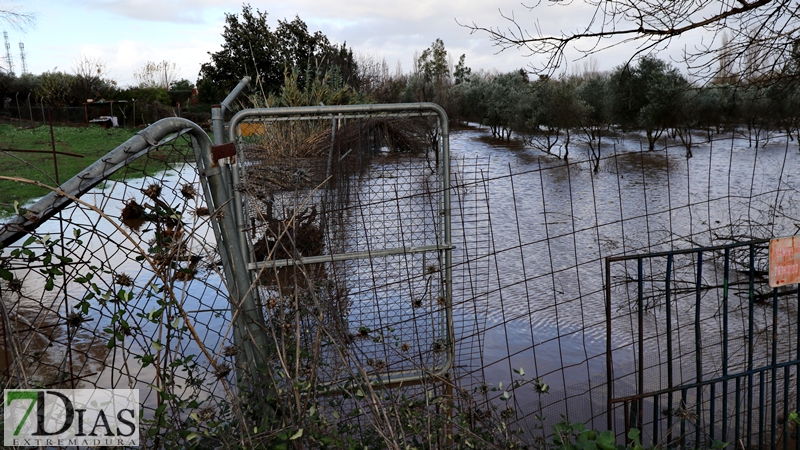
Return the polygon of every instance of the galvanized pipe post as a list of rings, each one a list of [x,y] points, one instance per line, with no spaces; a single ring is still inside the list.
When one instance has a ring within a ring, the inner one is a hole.
[[[201,154],[202,164],[200,174],[204,182],[204,189],[208,198],[207,202],[209,206],[214,208],[217,220],[213,222],[217,233],[218,246],[228,289],[232,318],[236,325],[233,327],[234,345],[244,353],[247,346],[246,342],[245,325],[243,316],[238,314],[238,301],[241,297],[236,280],[236,272],[233,262],[232,249],[237,248],[230,245],[230,220],[224,220],[230,217],[227,206],[228,196],[225,188],[226,184],[219,166],[215,167],[210,147],[207,153]],[[219,138],[224,132],[223,114],[219,105],[213,105],[212,110],[212,129],[214,145],[220,145],[224,142]],[[243,358],[237,352],[236,361],[237,378],[241,379],[246,371],[248,357]]]
[[[247,266],[246,243],[242,241],[241,228],[241,199],[233,180],[238,178],[232,172],[237,169],[235,164],[231,164],[229,157],[219,157],[228,154],[224,149],[226,145],[224,118],[225,112],[236,98],[248,85],[250,78],[245,76],[237,86],[220,105],[215,105],[212,109],[212,126],[215,144],[210,154],[203,155],[204,175],[207,180],[221,234],[219,244],[221,255],[225,261],[227,282],[230,293],[231,308],[235,318],[234,339],[239,351],[237,358],[237,371],[248,376],[251,388],[255,391],[265,388],[268,384],[263,381],[267,360],[265,356],[268,340],[264,326],[265,320],[257,294],[257,290],[253,288]],[[218,150],[218,156],[213,155],[214,150]]]

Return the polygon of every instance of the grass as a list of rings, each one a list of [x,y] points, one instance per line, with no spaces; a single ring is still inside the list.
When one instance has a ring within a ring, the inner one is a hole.
[[[137,130],[120,128],[104,129],[98,126],[82,127],[54,127],[55,148],[57,152],[64,152],[80,156],[58,154],[54,165],[49,127],[21,128],[7,124],[0,124],[0,175],[19,177],[36,180],[49,185],[54,186],[67,180],[134,135]],[[14,202],[24,205],[31,200],[45,195],[48,191],[28,184],[0,181],[0,217],[13,211]],[[49,153],[12,152],[8,149],[21,150],[45,150]],[[56,164],[58,168],[58,181],[56,177]]]

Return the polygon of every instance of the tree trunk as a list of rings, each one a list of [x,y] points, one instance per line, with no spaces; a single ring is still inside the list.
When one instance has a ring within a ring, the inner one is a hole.
[[[691,131],[690,127],[685,129],[678,129],[678,135],[683,145],[686,149],[686,159],[690,158],[693,156],[691,148],[692,146],[692,140]]]
[[[601,146],[602,136],[598,135],[597,151],[595,155],[594,149],[592,149],[592,153],[595,160],[594,165],[594,172],[595,174],[599,172],[599,164],[601,152]]]
[[[659,136],[654,134],[652,129],[648,129],[646,130],[646,134],[648,141],[649,147],[649,151],[654,151],[655,144]]]

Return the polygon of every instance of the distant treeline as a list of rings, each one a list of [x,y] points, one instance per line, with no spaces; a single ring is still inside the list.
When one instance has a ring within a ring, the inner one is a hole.
[[[139,125],[150,123],[164,117],[176,115],[179,103],[182,116],[203,121],[210,113],[208,107],[197,107],[195,85],[187,80],[171,80],[168,87],[153,84],[141,83],[137,86],[121,88],[114,82],[97,74],[76,74],[54,71],[41,74],[26,74],[18,76],[12,73],[0,73],[0,114],[7,117],[38,122],[47,121],[51,116],[55,122],[84,122],[102,115],[118,116],[120,124]]]
[[[532,78],[524,69],[505,73],[471,71],[462,54],[455,65],[440,38],[414,58],[413,68],[405,73],[399,65],[392,71],[384,60],[368,55],[356,55],[344,44],[331,43],[321,31],[311,32],[301,18],[279,21],[274,30],[268,25],[266,13],[244,4],[241,14],[226,14],[223,49],[210,55],[210,61],[202,65],[196,84],[177,77],[173,62],[148,63],[133,75],[139,81],[136,87],[121,87],[103,76],[104,63],[86,58],[77,61],[72,74],[58,71],[17,76],[12,73],[0,73],[0,114],[25,120],[43,120],[45,104],[67,111],[68,121],[85,121],[88,115],[121,115],[120,124],[139,125],[178,113],[204,126],[210,116],[210,105],[221,101],[245,74],[254,80],[251,92],[239,105],[264,107],[369,103],[436,102],[443,106],[453,120],[484,124],[498,138],[507,140],[516,135],[544,151],[568,154],[571,143],[577,140],[593,145],[611,131],[640,131],[646,136],[650,150],[665,133],[682,142],[691,155],[693,133],[704,132],[708,138],[727,129],[746,129],[752,145],[759,145],[768,133],[777,130],[792,138],[800,136],[800,56],[779,73],[761,74],[756,79],[741,79],[735,74],[721,70],[715,79],[703,85],[690,82],[675,67],[651,55],[604,73],[587,67],[580,74]],[[91,109],[84,105],[91,99]]]

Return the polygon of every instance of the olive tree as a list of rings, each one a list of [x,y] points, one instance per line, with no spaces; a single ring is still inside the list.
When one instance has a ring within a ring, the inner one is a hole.
[[[766,88],[769,103],[772,107],[771,114],[774,118],[774,126],[784,132],[789,138],[793,140],[793,133],[800,134],[800,93],[800,86],[794,83],[783,81],[771,85]]]
[[[471,78],[455,85],[451,88],[449,94],[454,105],[454,112],[456,117],[460,120],[483,123],[488,91],[488,85],[492,79],[484,72],[479,72],[469,77]]]
[[[513,131],[521,133],[529,131],[531,127],[535,125],[534,115],[535,111],[535,102],[527,75],[522,69],[495,76],[489,83],[485,83],[482,87],[485,91],[482,97],[484,101],[482,123],[490,127],[493,136],[510,141]]]
[[[720,134],[725,118],[726,105],[727,99],[726,86],[722,85],[711,85],[697,91],[692,101],[692,105],[695,109],[699,127],[706,131],[707,139],[710,143],[713,138],[713,134]]]
[[[665,130],[677,122],[683,94],[690,87],[684,77],[667,63],[652,56],[646,56],[639,59],[635,66],[625,65],[618,67],[613,73],[610,81],[614,87],[614,116],[617,123],[625,129],[641,129],[645,131],[649,150],[654,150],[655,144]]]
[[[592,72],[581,78],[575,94],[585,108],[578,124],[583,136],[583,140],[589,148],[594,166],[594,170],[598,172],[602,142],[602,136],[611,126],[612,122],[613,94],[609,88],[609,78],[607,74]]]
[[[766,144],[771,126],[772,114],[774,106],[767,94],[767,90],[756,85],[752,85],[738,91],[736,95],[736,104],[739,120],[743,121],[746,126],[749,147],[758,147],[762,144]]]
[[[525,138],[526,142],[530,145],[549,154],[555,154],[554,150],[559,143],[564,150],[563,158],[567,159],[569,155],[569,147],[571,140],[571,131],[577,128],[583,117],[586,113],[587,109],[576,93],[577,85],[576,80],[567,78],[560,80],[552,80],[547,77],[542,77],[531,85],[532,99],[535,112],[529,122],[529,133]]]
[[[608,130],[612,122],[612,99],[613,93],[609,91],[608,74],[592,73],[582,78],[576,90],[576,95],[585,106],[585,112],[581,117],[581,121],[579,126],[585,135],[586,143],[591,146],[602,136],[603,132]]]

